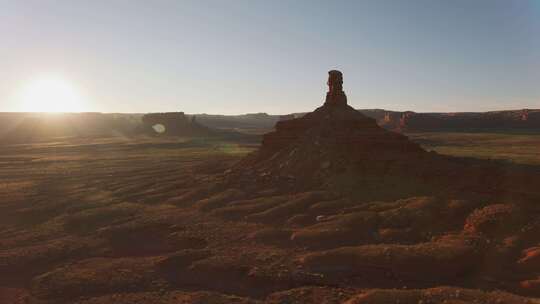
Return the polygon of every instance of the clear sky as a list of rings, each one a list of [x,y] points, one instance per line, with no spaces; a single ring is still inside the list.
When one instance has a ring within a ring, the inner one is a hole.
[[[285,113],[311,110],[323,102],[328,69],[341,69],[344,73],[344,87],[351,105],[357,108],[382,108],[395,110],[434,111],[477,111],[528,108],[540,108],[540,0],[407,0],[337,1],[223,0],[219,1],[99,0],[0,0],[0,111],[20,111],[19,91],[37,78],[60,77],[85,98],[84,111],[137,112],[183,111],[190,113],[217,113],[228,114],[254,112]]]

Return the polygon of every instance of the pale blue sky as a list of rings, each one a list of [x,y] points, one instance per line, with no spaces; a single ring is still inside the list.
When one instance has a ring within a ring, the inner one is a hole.
[[[351,105],[357,108],[383,108],[395,110],[434,111],[477,111],[526,108],[540,108],[540,0],[456,0],[288,1],[224,0],[220,1],[50,0],[0,0],[0,111],[16,111],[17,105],[13,97],[18,88],[42,75],[59,75],[80,89],[88,100],[85,110],[107,112],[138,112],[183,111],[190,113],[224,113],[268,112],[278,114],[310,110],[323,103],[327,70],[336,68],[344,71],[344,87]]]

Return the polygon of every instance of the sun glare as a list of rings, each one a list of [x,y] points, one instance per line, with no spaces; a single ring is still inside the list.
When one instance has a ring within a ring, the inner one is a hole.
[[[19,98],[20,106],[20,110],[24,112],[81,112],[85,110],[84,100],[78,89],[69,82],[61,78],[47,77],[32,81],[21,89]]]

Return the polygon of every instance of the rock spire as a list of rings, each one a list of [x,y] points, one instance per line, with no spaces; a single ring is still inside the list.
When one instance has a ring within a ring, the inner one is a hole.
[[[342,87],[343,83],[343,75],[341,71],[335,70],[331,70],[327,73],[329,74],[327,85],[329,86],[329,90],[327,93],[326,98],[325,105],[347,105],[347,98],[344,92]]]

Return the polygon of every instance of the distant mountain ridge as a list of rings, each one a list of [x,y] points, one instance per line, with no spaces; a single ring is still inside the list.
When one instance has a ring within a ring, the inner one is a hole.
[[[38,113],[15,113],[5,112],[0,114],[0,141],[17,142],[21,143],[38,141],[58,137],[77,137],[98,136],[102,137],[113,136],[130,136],[135,135],[137,129],[141,124],[141,114],[108,114],[91,112],[83,113],[64,113],[60,114]]]
[[[484,130],[507,130],[511,129],[522,130],[540,130],[540,109],[523,109],[521,110],[491,111],[487,112],[466,112],[444,113],[418,113],[410,111],[400,112],[381,110],[359,110],[364,114],[376,119],[379,125],[392,130],[408,132],[451,131]]]
[[[161,135],[187,137],[216,137],[234,139],[249,139],[250,136],[231,129],[219,129],[203,125],[198,122],[198,116],[194,115],[189,116],[182,112],[168,112],[164,113],[151,113],[143,115],[141,120],[142,124],[137,133],[141,133],[149,135]]]
[[[381,109],[356,109],[361,113],[376,120],[379,125],[390,130],[402,132],[458,131],[472,131],[507,130],[511,129],[540,131],[540,109],[531,109],[496,111],[482,112],[446,112],[421,113],[410,111],[393,111]],[[197,115],[200,122],[210,127],[219,128],[260,129],[271,129],[278,121],[302,117],[306,113],[295,113],[287,115],[269,115],[264,113],[256,114],[232,115]]]
[[[68,136],[133,136],[139,134],[154,134],[151,126],[158,124],[168,125],[166,133],[173,136],[186,135],[198,136],[219,135],[235,136],[243,133],[262,134],[273,130],[276,123],[282,120],[288,120],[304,116],[307,113],[294,113],[286,115],[270,115],[266,113],[255,113],[238,115],[184,114],[180,112],[176,112],[141,114],[93,113],[73,113],[55,114],[33,113],[18,113],[0,112],[0,141],[9,141],[24,142],[40,140],[48,138]],[[428,113],[420,113],[409,111],[392,111],[381,109],[360,109],[359,112],[376,120],[377,124],[389,130],[400,132],[439,132],[443,131],[460,132],[472,131],[489,132],[519,131],[532,132],[540,132],[540,109],[530,109],[482,112]],[[148,121],[144,122],[145,115]]]

